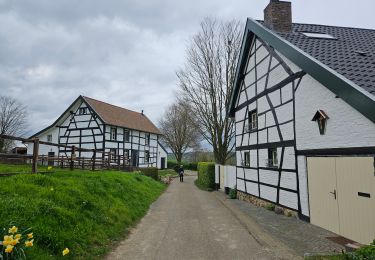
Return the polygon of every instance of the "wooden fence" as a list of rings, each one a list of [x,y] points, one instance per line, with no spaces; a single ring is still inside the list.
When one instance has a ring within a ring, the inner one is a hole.
[[[69,167],[72,171],[74,168],[89,169],[93,170],[107,168],[130,169],[130,159],[122,155],[118,155],[114,159],[112,154],[104,152],[102,150],[82,148],[80,147],[58,144],[50,142],[42,141],[37,138],[28,139],[24,138],[0,134],[0,139],[4,139],[16,141],[20,141],[24,143],[33,143],[33,151],[32,155],[25,155],[6,153],[0,153],[0,159],[5,159],[9,162],[15,161],[27,163],[31,163],[32,173],[37,173],[38,169],[38,165],[52,165],[64,168]],[[62,148],[69,149],[70,156],[59,155],[53,157],[45,155],[39,155],[39,144]],[[75,153],[80,151],[83,152],[91,152],[93,157],[77,157]],[[97,154],[102,154],[102,159],[97,158]]]

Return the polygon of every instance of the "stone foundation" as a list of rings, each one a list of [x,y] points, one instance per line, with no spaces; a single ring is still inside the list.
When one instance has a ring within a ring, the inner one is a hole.
[[[283,207],[279,205],[276,205],[274,204],[258,198],[249,194],[239,191],[237,191],[237,196],[239,200],[245,201],[257,206],[261,207],[268,208],[273,204],[274,205],[274,209],[273,211],[278,214],[282,214],[289,217],[297,217],[298,215],[298,213],[294,211]]]

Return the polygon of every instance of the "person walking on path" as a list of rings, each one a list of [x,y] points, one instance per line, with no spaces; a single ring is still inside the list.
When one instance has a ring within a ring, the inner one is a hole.
[[[184,171],[183,166],[182,164],[179,169],[179,172],[180,182],[183,182]]]

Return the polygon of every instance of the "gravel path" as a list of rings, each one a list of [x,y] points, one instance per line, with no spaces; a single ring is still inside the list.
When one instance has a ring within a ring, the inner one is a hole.
[[[212,193],[199,190],[194,184],[195,176],[185,176],[185,182],[181,184],[177,178],[171,184],[166,191],[151,207],[148,213],[131,233],[128,238],[120,243],[117,248],[108,255],[106,259],[236,259],[293,259],[298,258],[287,248],[268,238],[267,234],[263,235],[259,228],[254,226],[253,222],[247,222],[246,217],[240,218]],[[254,234],[252,228],[254,227]]]

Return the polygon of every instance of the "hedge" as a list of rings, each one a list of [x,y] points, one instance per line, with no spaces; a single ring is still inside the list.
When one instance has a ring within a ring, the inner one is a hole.
[[[208,189],[214,189],[215,185],[215,163],[211,162],[199,162],[198,165],[198,175],[197,184]]]
[[[156,180],[159,180],[158,172],[158,168],[154,167],[149,167],[145,168],[140,168],[141,173],[146,176],[150,177]]]
[[[167,165],[169,169],[173,169],[177,172],[181,164],[182,165],[185,170],[192,170],[196,171],[197,169],[197,164],[199,163],[188,163],[186,162],[178,163],[175,161],[169,161],[168,160]]]

